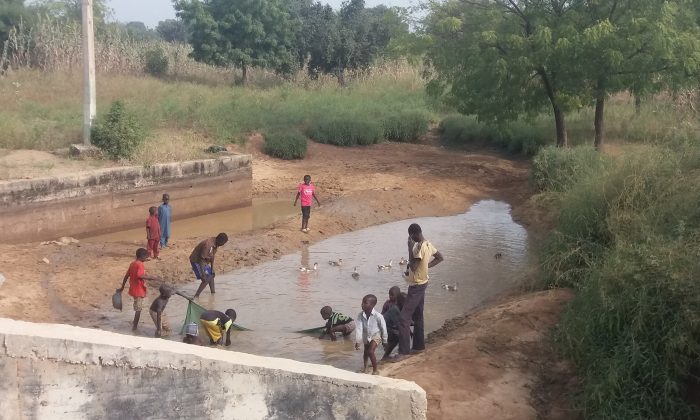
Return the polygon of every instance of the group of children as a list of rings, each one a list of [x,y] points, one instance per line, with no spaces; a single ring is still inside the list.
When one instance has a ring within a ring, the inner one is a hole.
[[[389,291],[389,299],[384,303],[381,313],[376,311],[377,297],[372,294],[364,296],[361,303],[361,311],[357,316],[357,321],[339,312],[334,312],[330,306],[324,306],[320,312],[323,319],[327,321],[324,329],[319,339],[329,336],[331,340],[335,341],[337,332],[347,337],[354,332],[355,349],[359,350],[361,342],[364,346],[363,361],[363,372],[367,369],[368,360],[372,362],[373,374],[378,374],[377,362],[375,353],[378,346],[382,345],[384,349],[383,361],[388,360],[392,352],[399,343],[399,326],[401,310],[406,296],[398,286],[393,286]]]

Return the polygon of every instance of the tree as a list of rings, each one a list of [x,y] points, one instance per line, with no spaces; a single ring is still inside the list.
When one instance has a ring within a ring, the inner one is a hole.
[[[137,21],[133,21],[127,23],[123,26],[128,35],[133,38],[139,40],[150,40],[157,39],[157,34],[154,30],[147,28],[143,22]]]
[[[585,75],[583,82],[590,87],[595,106],[594,125],[595,129],[594,146],[599,149],[604,143],[604,112],[606,99],[610,94],[622,91],[631,91],[637,98],[669,87],[673,88],[695,80],[686,76],[698,71],[700,60],[700,31],[698,27],[698,17],[689,1],[639,0],[632,3],[612,0],[581,1],[575,10],[581,29],[576,43],[580,46],[577,61],[582,64]]]
[[[78,22],[82,22],[82,0],[37,0],[33,2],[29,8],[33,13],[43,15],[53,19],[67,21]],[[107,5],[105,0],[93,0],[93,19],[95,28],[99,30],[104,29],[107,19],[112,16],[112,11]]]
[[[572,5],[570,0],[532,1],[498,0],[460,1],[449,0],[445,3],[431,3],[430,12],[425,22],[426,32],[431,37],[426,59],[433,69],[428,88],[434,94],[446,94],[448,99],[460,112],[477,115],[479,119],[496,123],[517,118],[523,114],[540,112],[546,104],[551,108],[555,121],[557,146],[566,146],[568,142],[565,117],[567,111],[581,106],[580,88],[574,83],[578,65],[570,60],[574,55],[572,39],[576,34],[576,29],[568,18]]]
[[[183,21],[179,19],[167,19],[158,23],[156,30],[162,39],[168,42],[172,42],[183,43],[187,42],[187,30]]]
[[[296,68],[293,50],[293,45],[295,31],[294,24],[281,0],[175,0],[175,6],[179,18],[185,22],[191,35],[189,41],[193,48],[192,56],[195,60],[219,66],[235,66],[242,69],[244,85],[247,80],[247,69],[252,66],[272,69],[280,73],[289,74]]]
[[[0,54],[4,43],[8,38],[11,29],[19,24],[26,12],[24,4],[24,0],[0,0]]]

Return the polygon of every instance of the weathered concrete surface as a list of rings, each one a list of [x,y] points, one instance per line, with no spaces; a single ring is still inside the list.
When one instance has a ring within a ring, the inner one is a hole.
[[[162,193],[170,193],[176,219],[188,217],[250,205],[252,201],[252,164],[250,155],[236,155],[204,160],[154,165],[150,167],[123,167],[102,169],[63,176],[26,180],[0,181],[0,242],[13,243],[48,240],[63,236],[85,236],[145,225],[149,206],[159,204]]]
[[[4,419],[204,419],[425,419],[427,405],[425,392],[413,382],[352,373],[331,367],[232,352],[155,339],[136,337],[63,325],[35,324],[0,318],[0,339],[3,345],[0,351],[0,417]]]

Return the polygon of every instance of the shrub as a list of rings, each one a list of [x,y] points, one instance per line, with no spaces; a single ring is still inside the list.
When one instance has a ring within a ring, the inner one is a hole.
[[[441,137],[441,141],[447,145],[456,146],[464,146],[472,144],[480,145],[490,143],[498,138],[497,129],[478,122],[474,117],[459,115],[450,115],[441,121],[438,128]]]
[[[145,57],[145,66],[144,71],[148,74],[157,77],[162,77],[166,75],[168,70],[169,64],[169,60],[163,49],[159,48],[155,48],[146,52]]]
[[[571,187],[575,183],[592,173],[599,173],[604,170],[608,162],[604,156],[593,148],[584,146],[571,148],[561,148],[553,146],[548,146],[541,149],[533,159],[531,173],[531,181],[539,191],[556,191],[561,192]]]
[[[557,340],[564,352],[576,362],[581,376],[584,417],[594,419],[625,419],[632,418],[683,419],[698,418],[698,409],[685,400],[689,380],[700,370],[700,296],[697,279],[700,275],[700,211],[700,157],[695,146],[689,144],[674,148],[646,147],[638,151],[625,153],[612,164],[603,157],[590,155],[591,151],[578,148],[571,151],[546,148],[537,156],[552,158],[533,164],[533,170],[545,175],[550,193],[560,196],[561,207],[558,219],[542,255],[542,269],[552,284],[576,287],[579,291],[565,313],[556,334]]]
[[[405,110],[385,117],[382,123],[385,138],[391,140],[401,142],[415,142],[419,137],[427,132],[430,119],[426,112],[418,110]]]
[[[101,149],[110,157],[114,159],[123,158],[130,158],[133,154],[144,142],[146,135],[144,130],[134,114],[128,111],[120,100],[112,103],[109,111],[103,120],[95,125],[92,132],[92,140],[93,144]]]
[[[265,137],[264,152],[269,155],[278,158],[287,160],[298,159],[303,159],[307,151],[307,138],[300,132],[293,130],[292,131],[265,133]]]
[[[323,116],[318,119],[307,130],[308,135],[314,140],[319,142],[341,146],[358,146],[376,144],[382,139],[383,133],[382,127],[377,121],[364,117],[359,117],[351,115],[334,115],[332,116]]]

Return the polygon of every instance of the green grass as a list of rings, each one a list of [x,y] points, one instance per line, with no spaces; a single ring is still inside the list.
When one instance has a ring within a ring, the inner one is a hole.
[[[289,130],[282,132],[273,132],[265,134],[264,152],[271,156],[286,160],[301,159],[305,157],[307,150],[307,139],[303,134],[295,130]]]
[[[697,281],[700,271],[700,168],[699,141],[665,140],[665,144],[638,147],[615,158],[595,157],[590,149],[558,150],[545,148],[536,158],[532,176],[540,180],[537,185],[560,206],[556,226],[543,247],[541,259],[543,271],[551,285],[575,287],[578,293],[565,313],[556,335],[562,350],[577,363],[582,389],[579,401],[585,417],[592,419],[698,419],[698,408],[685,400],[686,384],[700,367],[700,287]]]
[[[324,82],[309,85],[292,83],[267,88],[221,85],[212,87],[188,82],[170,82],[149,77],[98,75],[98,116],[104,114],[113,100],[120,100],[138,116],[139,121],[147,131],[158,134],[179,131],[194,133],[212,143],[223,143],[244,141],[250,133],[258,131],[270,132],[291,129],[306,131],[319,124],[340,123],[355,131],[354,137],[361,143],[374,142],[384,138],[382,122],[395,115],[409,115],[417,111],[424,115],[433,115],[418,69],[402,67],[376,70],[371,77],[357,77],[343,90],[336,83]],[[27,71],[21,71],[0,79],[0,100],[3,104],[3,111],[0,115],[0,148],[53,150],[81,140],[82,115],[80,75],[54,74]],[[422,127],[405,129],[416,133],[422,131]]]

